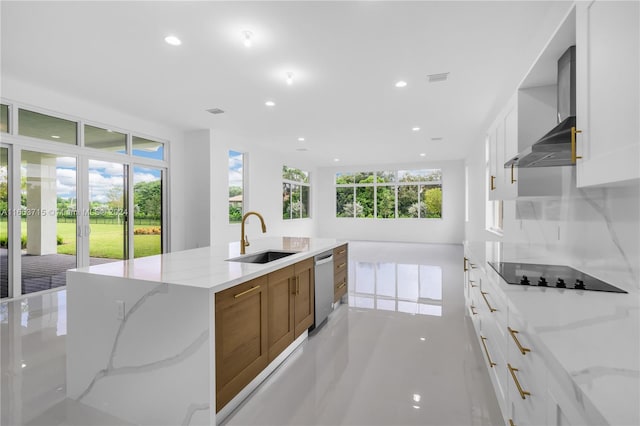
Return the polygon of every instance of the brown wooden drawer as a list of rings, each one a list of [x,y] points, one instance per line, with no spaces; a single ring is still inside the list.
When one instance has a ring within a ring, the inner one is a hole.
[[[334,302],[337,302],[347,291],[348,288],[347,273],[346,269],[345,271],[338,273],[334,275]]]
[[[342,256],[346,257],[347,256],[348,248],[346,244],[335,248],[334,248],[333,252],[334,256],[334,259]]]
[[[334,258],[334,274],[338,274],[347,271],[348,262],[346,257],[342,257],[344,258],[337,258],[339,259]]]

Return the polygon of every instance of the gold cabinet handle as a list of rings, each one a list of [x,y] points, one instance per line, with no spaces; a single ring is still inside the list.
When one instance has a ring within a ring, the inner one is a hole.
[[[470,305],[470,309],[472,314],[475,315],[479,314],[475,311],[473,310],[477,308],[473,305]]]
[[[490,190],[494,190],[496,189],[495,184],[495,176],[491,175],[490,178]]]
[[[342,254],[346,253],[346,249],[342,249],[342,250],[338,252],[338,255],[342,255]]]
[[[508,327],[508,330],[512,337],[518,348],[522,354],[522,355],[526,355],[526,353],[531,351],[531,349],[522,346],[517,337],[516,334],[520,333],[510,327]]]
[[[485,292],[482,292],[481,290],[481,294],[487,305],[490,310],[490,312],[494,312],[498,310],[494,308],[489,304],[489,303],[486,297],[486,295],[489,293]]]
[[[338,265],[337,268],[337,269],[341,269],[345,267],[346,265],[346,263],[342,263]]]
[[[483,336],[481,336],[481,340],[490,366],[492,368],[497,365],[497,364],[492,361],[487,348],[486,343],[487,338]]]
[[[346,281],[344,281],[336,288],[339,290],[346,286]]]
[[[468,259],[466,257],[462,258],[464,259],[463,264],[463,268],[464,272],[468,271],[467,264]]]
[[[471,287],[478,287],[478,285],[476,285],[472,284],[476,281],[472,280],[469,280],[469,282],[471,285]]]
[[[520,371],[518,369],[513,367],[508,362],[508,368],[519,392],[523,400],[526,399],[526,396],[531,396],[530,392],[526,391],[523,390],[515,374],[515,372],[516,372]]]
[[[242,292],[234,295],[234,299],[236,299],[243,296],[260,288],[260,285],[258,285]]]
[[[514,165],[512,162],[511,167],[511,184],[513,184],[518,181],[514,178]]]
[[[575,164],[577,160],[582,158],[582,156],[577,156],[576,141],[576,136],[578,133],[582,133],[582,131],[581,130],[577,130],[576,127],[572,127],[571,130],[571,154],[572,164]]]
[[[296,276],[296,294],[299,295],[300,293],[300,280],[299,276]]]
[[[509,419],[509,426],[516,426],[512,419]]]

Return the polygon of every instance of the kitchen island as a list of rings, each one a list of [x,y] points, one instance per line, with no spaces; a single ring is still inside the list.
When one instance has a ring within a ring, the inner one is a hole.
[[[216,414],[216,296],[233,287],[252,281],[264,280],[266,276],[309,261],[316,255],[345,244],[340,240],[290,237],[256,239],[247,250],[247,256],[267,250],[296,252],[291,255],[263,264],[228,261],[241,255],[239,242],[75,269],[67,272],[68,319],[67,356],[67,397],[104,412],[127,423],[146,425],[214,425],[227,415],[298,346],[307,338],[306,330],[284,349],[230,402]],[[257,287],[250,284],[249,291]]]

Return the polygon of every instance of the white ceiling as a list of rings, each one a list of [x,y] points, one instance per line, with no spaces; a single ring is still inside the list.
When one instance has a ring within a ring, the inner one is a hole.
[[[469,143],[483,143],[482,135],[491,119],[523,77],[571,3],[566,1],[378,2],[54,2],[2,1],[2,74],[99,103],[130,114],[186,130],[210,128],[239,140],[308,158],[319,166],[334,165],[333,158],[341,158],[340,164],[377,164],[465,158]],[[450,72],[447,82],[427,83],[427,74]],[[241,33],[246,28],[254,32],[253,47],[244,48]],[[184,43],[177,48],[164,43],[165,35],[177,35]],[[212,115],[204,110],[216,107],[225,110],[223,115]],[[287,86],[285,72],[294,72],[294,85]],[[393,86],[401,78],[409,83],[403,90]],[[277,105],[269,110],[263,103],[273,99]],[[307,152],[296,152],[301,147],[309,148]],[[419,125],[421,132],[410,130]]]

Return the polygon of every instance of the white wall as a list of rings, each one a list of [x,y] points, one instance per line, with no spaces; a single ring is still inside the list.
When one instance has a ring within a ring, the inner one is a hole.
[[[446,162],[428,162],[371,166],[345,166],[319,169],[318,174],[319,182],[315,185],[317,197],[318,236],[355,240],[442,243],[460,244],[464,238],[464,161],[448,161]],[[443,194],[442,219],[398,219],[394,220],[378,219],[336,218],[335,209],[335,172],[407,169],[423,169],[426,168],[442,168],[442,186]]]
[[[211,187],[212,211],[211,243],[223,243],[240,240],[240,224],[229,224],[228,217],[228,150],[248,153],[245,157],[245,202],[244,211],[256,211],[263,215],[267,228],[267,234],[262,234],[259,221],[254,215],[247,221],[246,232],[250,240],[266,236],[315,236],[315,219],[317,212],[313,205],[316,180],[315,169],[309,161],[297,158],[295,154],[287,155],[254,147],[246,141],[241,140],[233,135],[213,130],[212,145],[212,183]],[[311,219],[282,220],[282,165],[299,168],[310,172],[311,192]]]

